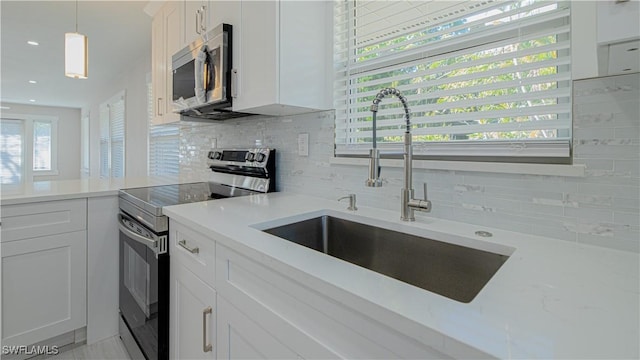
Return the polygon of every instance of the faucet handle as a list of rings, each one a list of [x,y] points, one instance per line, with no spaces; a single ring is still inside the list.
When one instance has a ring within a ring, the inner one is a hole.
[[[423,192],[424,196],[423,198],[425,201],[429,199],[428,198],[427,193],[428,195],[427,188],[427,182],[423,182]]]
[[[423,184],[424,198],[423,200],[413,199],[409,199],[407,204],[410,209],[427,212],[431,212],[432,204],[430,200],[428,200],[427,193],[427,184],[425,181]]]

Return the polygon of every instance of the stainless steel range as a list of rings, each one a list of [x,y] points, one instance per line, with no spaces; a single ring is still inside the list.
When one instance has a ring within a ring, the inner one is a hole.
[[[259,149],[217,149],[208,153],[208,165],[213,172],[208,182],[125,189],[119,192],[120,264],[119,305],[120,311],[120,336],[133,359],[169,359],[169,262],[168,243],[169,225],[168,218],[162,214],[162,207],[172,205],[250,195],[275,191],[275,149],[257,148]]]

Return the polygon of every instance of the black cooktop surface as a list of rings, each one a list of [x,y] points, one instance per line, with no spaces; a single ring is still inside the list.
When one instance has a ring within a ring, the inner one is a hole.
[[[145,203],[145,207],[150,206],[158,209],[167,206],[204,201],[214,199],[220,199],[248,195],[255,193],[251,191],[239,188],[221,184],[209,182],[198,182],[200,183],[179,184],[125,189],[120,191],[128,195],[129,200],[140,201]]]

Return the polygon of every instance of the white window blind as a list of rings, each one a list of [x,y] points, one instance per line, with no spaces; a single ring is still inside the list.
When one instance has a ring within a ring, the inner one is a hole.
[[[336,156],[366,154],[372,143],[372,117],[369,107],[379,90],[386,87],[396,87],[407,98],[411,114],[414,154],[424,156],[569,158],[571,133],[570,10],[568,2],[531,0],[523,1],[336,1],[334,63],[336,72],[335,87],[336,126],[335,131]],[[403,112],[399,100],[386,98],[381,102],[377,118],[377,143],[382,150],[400,150],[404,126]]]
[[[147,89],[148,93],[149,148],[148,175],[155,175],[179,174],[179,149],[180,143],[179,130],[179,126],[171,125],[153,125],[154,104],[151,83],[148,83]]]
[[[24,161],[23,156],[24,148],[24,123],[22,120],[2,119],[0,123],[0,183],[4,185],[16,184],[20,184],[24,176]]]
[[[82,151],[81,156],[81,178],[89,177],[90,173],[90,134],[89,132],[90,116],[89,112],[82,117],[81,122],[81,147]]]
[[[109,145],[110,141],[109,120],[109,110],[105,103],[105,105],[100,107],[100,178],[106,178],[110,177],[110,156]]]
[[[53,125],[52,121],[34,121],[33,124],[34,147],[33,152],[33,171],[52,171],[52,151]]]
[[[120,178],[124,177],[125,171],[125,103],[124,95],[109,106],[110,114],[110,132],[111,136],[110,140],[111,160],[111,177]]]
[[[108,177],[121,178],[125,176],[125,99],[124,92],[122,92],[100,106],[100,176],[104,178]]]

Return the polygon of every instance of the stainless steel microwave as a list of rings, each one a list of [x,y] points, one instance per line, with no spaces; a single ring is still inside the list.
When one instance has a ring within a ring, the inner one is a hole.
[[[200,38],[172,56],[173,111],[192,118],[221,119],[246,115],[231,112],[232,100],[231,78],[232,74],[232,26],[228,24],[220,24]]]

